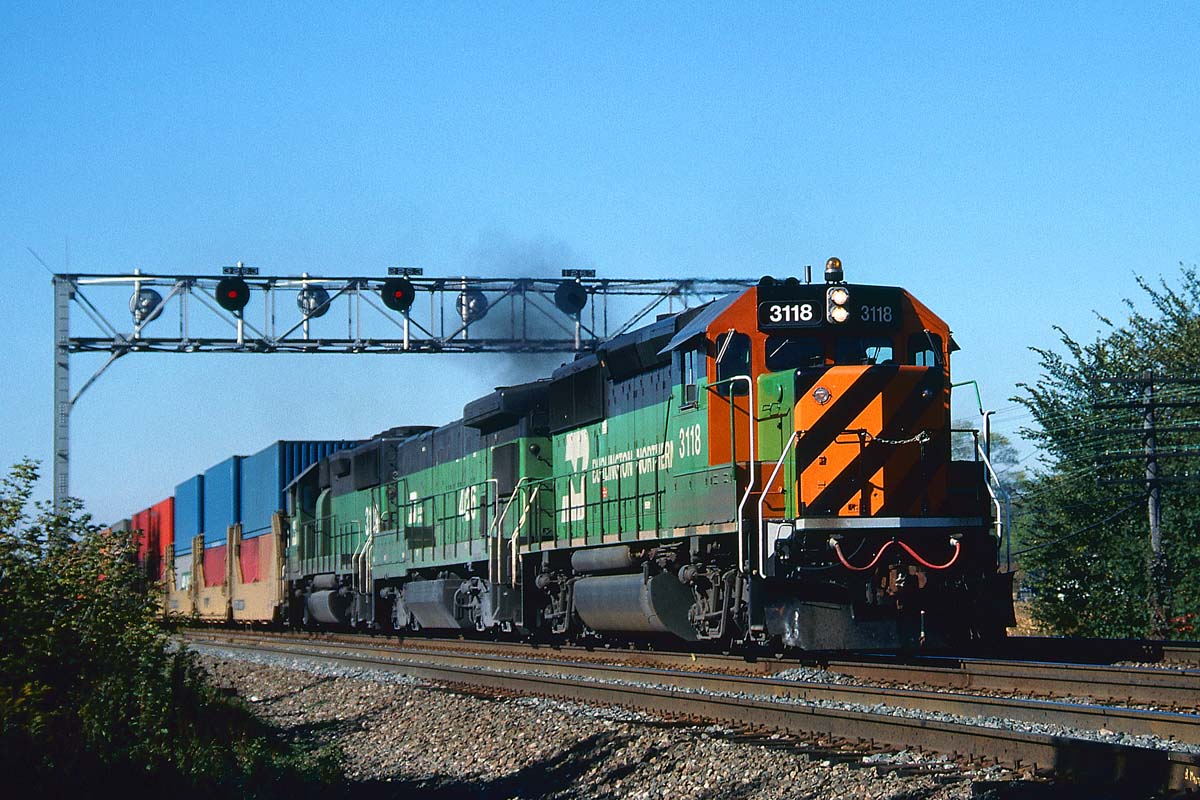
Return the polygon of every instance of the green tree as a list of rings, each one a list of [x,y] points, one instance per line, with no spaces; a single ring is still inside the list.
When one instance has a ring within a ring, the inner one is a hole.
[[[0,766],[7,781],[43,795],[94,794],[101,785],[111,792],[166,792],[186,796],[277,796],[281,792],[300,795],[337,775],[331,755],[294,752],[275,732],[258,722],[236,698],[228,698],[211,685],[191,652],[174,646],[163,628],[159,593],[145,591],[129,535],[100,530],[75,502],[58,512],[42,505],[29,514],[30,498],[38,474],[35,464],[25,460],[0,481]]]
[[[1022,539],[1021,562],[1036,593],[1032,611],[1037,619],[1059,633],[1101,636],[1144,636],[1153,633],[1151,584],[1147,577],[1150,554],[1146,499],[1142,408],[1144,386],[1127,380],[1149,370],[1159,377],[1200,377],[1200,281],[1195,268],[1181,267],[1178,282],[1136,280],[1148,310],[1140,311],[1134,301],[1126,300],[1129,318],[1119,325],[1101,316],[1105,331],[1086,345],[1057,327],[1063,352],[1035,347],[1043,373],[1034,384],[1021,384],[1022,393],[1013,399],[1030,409],[1035,423],[1021,433],[1038,447],[1042,468],[1023,490],[1016,505]],[[1162,525],[1165,555],[1169,635],[1192,639],[1195,616],[1200,610],[1200,495],[1189,484],[1164,483],[1162,491]],[[1160,449],[1180,454],[1163,458],[1160,474],[1183,480],[1200,471],[1200,386],[1162,383],[1157,398],[1178,405],[1156,409]]]

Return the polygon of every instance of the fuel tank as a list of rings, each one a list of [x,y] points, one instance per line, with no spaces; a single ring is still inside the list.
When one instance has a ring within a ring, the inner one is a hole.
[[[309,594],[307,600],[307,610],[310,617],[323,624],[345,624],[348,620],[349,597],[341,595],[337,590],[319,590]]]
[[[688,618],[688,612],[694,601],[691,590],[670,573],[664,572],[647,578],[640,573],[579,578],[573,585],[575,610],[586,624],[595,631],[634,633],[669,633],[690,642],[697,638],[696,632]]]

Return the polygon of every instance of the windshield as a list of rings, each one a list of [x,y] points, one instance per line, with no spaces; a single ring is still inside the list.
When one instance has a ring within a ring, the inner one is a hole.
[[[767,370],[775,372],[796,369],[824,368],[824,354],[821,340],[815,337],[795,336],[767,336],[765,350],[765,363]]]
[[[868,365],[895,364],[892,340],[886,337],[855,337],[839,337],[835,343],[835,365]]]

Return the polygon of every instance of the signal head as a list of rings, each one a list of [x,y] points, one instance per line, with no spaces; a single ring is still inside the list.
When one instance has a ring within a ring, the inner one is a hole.
[[[250,292],[249,286],[240,275],[233,275],[222,278],[218,283],[216,289],[216,298],[219,305],[226,310],[233,312],[239,312],[248,304]]]
[[[456,300],[456,309],[464,325],[469,324],[483,318],[489,309],[489,301],[482,291],[472,288],[466,288],[461,291]]]
[[[310,318],[317,318],[322,316],[329,310],[330,296],[323,286],[317,285],[310,285],[301,289],[297,297],[297,304],[301,312]]]
[[[141,288],[138,292],[131,296],[129,307],[134,319],[135,323],[139,325],[151,321],[159,316],[162,310],[163,301],[161,295],[153,289],[147,288]]]
[[[415,298],[415,287],[406,277],[394,277],[384,281],[380,289],[381,298],[386,306],[394,311],[406,312],[411,306]]]
[[[587,304],[587,292],[580,282],[576,280],[564,280],[555,288],[554,301],[557,308],[569,316],[577,316]]]

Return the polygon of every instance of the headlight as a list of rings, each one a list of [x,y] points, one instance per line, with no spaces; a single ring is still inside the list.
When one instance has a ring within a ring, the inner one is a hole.
[[[829,299],[837,305],[843,305],[849,300],[849,293],[847,289],[843,287],[835,287],[829,291]]]
[[[829,314],[830,318],[836,323],[843,323],[849,318],[850,312],[843,306],[837,305],[830,309]]]

